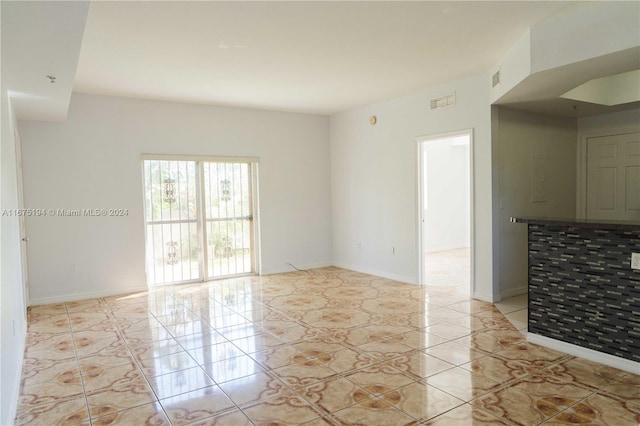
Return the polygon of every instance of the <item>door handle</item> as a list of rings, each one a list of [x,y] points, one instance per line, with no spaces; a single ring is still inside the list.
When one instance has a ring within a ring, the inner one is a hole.
[[[22,241],[27,242],[29,241],[29,238],[25,237],[21,239]]]

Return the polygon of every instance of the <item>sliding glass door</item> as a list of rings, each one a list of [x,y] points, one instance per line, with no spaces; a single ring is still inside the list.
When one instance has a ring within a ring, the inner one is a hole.
[[[197,160],[173,160],[163,159],[143,159],[146,235],[146,263],[148,284],[161,284],[198,281],[254,272],[254,232],[253,171],[256,167],[250,162],[205,161]]]
[[[205,233],[207,240],[207,274],[208,278],[248,273],[253,271],[253,234],[252,230],[253,224],[250,165],[246,163],[214,163],[209,162],[203,163],[204,193]]]

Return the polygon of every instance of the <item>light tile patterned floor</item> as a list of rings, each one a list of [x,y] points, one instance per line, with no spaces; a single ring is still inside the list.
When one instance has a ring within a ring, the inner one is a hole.
[[[349,425],[563,425],[570,424],[637,425],[640,420],[640,377],[527,343],[517,328],[492,304],[471,299],[457,287],[418,287],[336,268],[261,277],[246,277],[201,284],[163,287],[149,292],[31,308],[17,425],[260,425],[264,424]],[[522,311],[522,300],[498,305],[506,313]]]
[[[424,283],[429,286],[444,287],[455,287],[463,285],[469,286],[470,280],[470,248],[459,248],[427,253],[425,259]]]

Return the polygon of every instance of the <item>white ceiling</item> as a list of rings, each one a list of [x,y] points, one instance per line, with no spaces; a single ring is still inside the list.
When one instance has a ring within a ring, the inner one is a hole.
[[[88,2],[82,1],[65,2],[41,1],[36,2],[0,0],[2,52],[2,87],[10,92],[16,116],[21,119],[58,121],[66,118],[80,51],[82,37],[89,6]],[[55,83],[51,83],[48,75],[55,76]]]
[[[263,2],[183,2],[109,2],[91,2],[85,29],[74,86],[76,92],[195,103],[237,106],[321,114],[330,114],[406,94],[445,82],[488,71],[529,27],[566,7],[579,7],[576,2],[513,1],[509,2],[440,2],[424,1],[402,2],[342,2]]]

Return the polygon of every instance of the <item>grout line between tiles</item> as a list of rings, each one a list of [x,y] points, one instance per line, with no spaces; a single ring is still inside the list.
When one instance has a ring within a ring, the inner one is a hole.
[[[255,309],[251,309],[246,301],[225,304],[218,292],[206,294],[207,286],[203,284],[193,287],[194,291],[190,295],[180,290],[188,290],[188,287],[169,287],[162,290],[162,297],[165,301],[151,307],[151,298],[148,303],[133,303],[137,306],[144,307],[149,322],[151,318],[159,324],[158,330],[162,329],[169,337],[175,341],[176,347],[188,355],[188,359],[195,361],[194,368],[203,372],[231,403],[230,407],[222,412],[227,413],[237,410],[242,413],[247,409],[263,402],[265,400],[257,400],[240,408],[223,388],[219,382],[213,377],[213,373],[209,373],[198,360],[203,358],[193,349],[187,350],[187,339],[180,338],[192,335],[199,328],[188,329],[186,325],[180,329],[180,325],[187,324],[191,321],[198,323],[200,332],[203,333],[208,331],[217,332],[221,329],[214,326],[215,318],[219,318],[236,315],[246,321],[247,326],[251,325],[256,327],[260,327],[260,331],[265,330],[268,335],[282,341],[282,345],[272,346],[268,342],[269,348],[280,347],[290,347],[299,350],[297,345],[314,339],[313,335],[322,336],[316,340],[322,342],[334,342],[343,348],[329,351],[333,353],[346,349],[353,351],[358,354],[372,354],[366,351],[379,350],[375,347],[362,348],[368,341],[359,345],[355,345],[346,341],[345,336],[354,331],[367,329],[372,324],[354,325],[345,329],[336,329],[342,332],[327,333],[326,324],[321,321],[317,321],[313,319],[308,320],[303,313],[296,311],[288,311],[280,306],[273,306],[258,294],[251,296],[253,302],[263,304],[269,311],[268,315],[274,315],[276,321],[285,321],[294,323],[296,327],[304,327],[306,331],[301,338],[298,331],[291,334],[292,340],[282,339],[274,333],[263,327],[264,321],[254,320]],[[444,341],[427,347],[414,347],[412,342],[410,351],[403,353],[395,353],[391,356],[381,355],[386,351],[382,351],[371,357],[372,363],[362,367],[355,367],[345,371],[329,367],[334,373],[328,378],[317,379],[317,383],[328,382],[326,381],[342,378],[348,380],[358,387],[362,387],[348,378],[360,370],[383,364],[387,364],[392,367],[393,361],[414,354],[424,354],[452,365],[445,369],[418,379],[402,369],[397,368],[400,374],[409,379],[410,383],[396,387],[401,388],[417,382],[437,389],[455,398],[461,399],[443,389],[427,383],[427,379],[431,376],[455,369],[461,369],[460,365],[467,364],[454,365],[446,359],[426,353],[428,349],[451,343],[459,339],[469,339],[476,335],[484,333],[492,333],[503,330],[507,330],[507,326],[502,324],[501,321],[507,321],[507,315],[496,312],[492,312],[492,308],[482,309],[483,305],[471,305],[470,313],[461,312],[467,305],[456,296],[449,298],[444,297],[437,302],[441,304],[431,303],[433,312],[440,310],[443,316],[449,315],[449,311],[462,314],[461,319],[474,319],[474,325],[467,327],[464,321],[455,324],[454,320],[442,320],[437,324],[444,324],[451,322],[458,327],[469,328],[469,333],[464,336],[449,337],[442,333]],[[290,384],[285,380],[272,373],[281,366],[270,368],[266,363],[258,362],[258,358],[255,353],[249,354],[250,350],[241,345],[236,346],[234,341],[239,342],[245,338],[238,335],[220,333],[220,344],[229,344],[238,350],[237,356],[247,356],[255,362],[259,370],[281,383],[287,390],[310,406],[319,417],[339,423],[334,416],[336,412],[345,408],[335,411],[326,410],[312,402],[313,398],[305,396],[304,387],[299,388]],[[130,345],[119,323],[115,320],[121,316],[116,317],[112,308],[117,305],[110,306],[105,298],[99,298],[100,302],[104,307],[111,323],[114,327],[119,339],[127,350],[130,359],[141,374],[155,399],[154,403],[160,407],[160,411],[171,421],[169,415],[160,401],[159,394],[151,384],[153,380],[153,376],[144,374],[143,363],[134,356],[134,347]],[[566,356],[550,362],[543,368],[532,368],[526,375],[503,382],[497,387],[490,390],[440,414],[429,419],[434,419],[456,408],[466,405],[472,406],[471,402],[508,387],[528,378],[535,374],[541,374],[551,367],[572,358]],[[66,316],[71,334],[76,364],[80,370],[80,374],[85,403],[90,422],[93,422],[84,382],[84,375],[80,367],[80,357],[74,336],[75,331],[71,325],[71,315],[69,308],[65,305]],[[456,343],[467,349],[472,349],[483,355],[478,360],[490,356],[494,356],[499,359],[519,364],[519,359],[500,358],[500,351],[511,349],[511,346],[502,346],[496,351],[488,351],[472,346],[468,346],[460,341]],[[217,310],[211,311],[206,313],[225,313],[221,316],[208,317],[204,312],[199,316],[195,308],[199,298],[208,297]],[[370,287],[392,294],[396,287],[385,288],[386,280],[377,278]],[[159,315],[164,307],[168,313],[172,310],[183,312],[184,317],[178,323],[176,317],[172,318],[170,313]],[[420,299],[427,293],[427,289],[411,289],[411,298]],[[580,402],[602,390],[598,389],[570,406],[558,412],[554,416],[569,409]],[[284,285],[293,287],[296,292],[304,288],[291,283],[294,281],[287,281]],[[410,314],[415,315],[422,312],[409,311],[403,321],[409,321]],[[389,336],[401,335],[410,331],[390,333]],[[419,331],[423,329],[411,325],[411,332]],[[382,399],[384,394],[378,395],[371,394],[371,398]],[[310,360],[317,359],[322,355],[312,356],[308,354],[306,355]],[[314,286],[308,294],[319,294]],[[392,405],[398,412],[405,412],[397,406]],[[383,321],[384,316],[380,315],[375,321]],[[367,310],[368,315],[374,315],[374,311]],[[355,402],[346,407],[348,408],[359,403]],[[168,371],[162,374],[170,374],[174,371]],[[293,365],[289,359],[287,365]],[[508,331],[515,331],[512,326]],[[438,291],[437,295],[445,295]],[[215,417],[221,413],[206,418]],[[520,311],[512,311],[516,314]],[[271,297],[272,301],[276,297]],[[126,313],[126,309],[121,312]],[[410,324],[414,324],[413,319]],[[435,324],[430,322],[430,326]],[[319,283],[311,283],[315,285]]]
[[[148,380],[141,367],[134,355],[127,341],[124,337],[116,321],[110,308],[104,299],[100,298],[99,300],[104,304],[107,312],[107,314],[113,325],[120,339],[123,343],[127,350],[132,361],[136,366],[139,370],[141,375],[148,387],[155,397],[155,402],[157,402],[162,411],[172,425],[170,418],[166,412],[163,406],[159,402],[158,396]],[[125,409],[116,411],[116,413],[126,410],[146,405],[146,403],[133,407],[129,407]],[[93,417],[90,416],[91,422],[93,425]]]
[[[67,314],[67,320],[69,321],[69,325],[72,343],[74,351],[74,356],[78,370],[81,386],[82,384],[83,397],[85,401],[85,407],[90,424],[92,425],[90,408],[85,387],[83,375],[79,360],[77,348],[73,329],[71,326],[70,316],[66,304],[65,305],[65,310]]]

